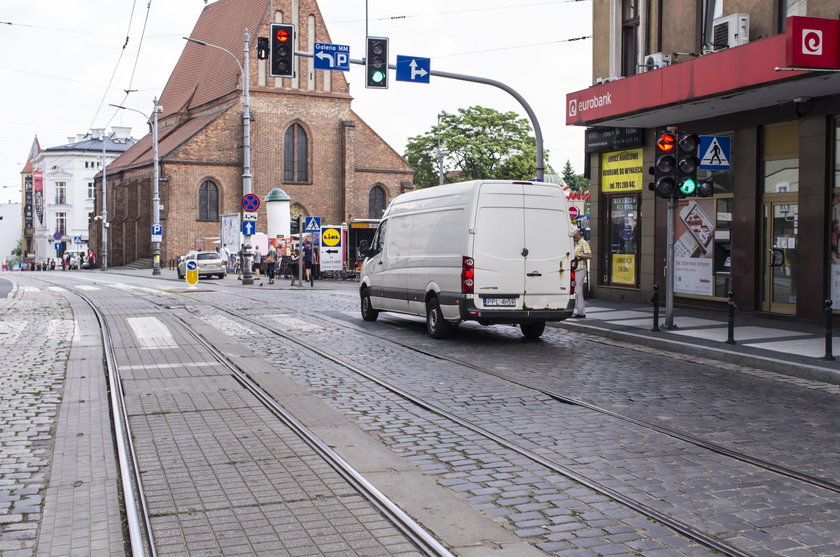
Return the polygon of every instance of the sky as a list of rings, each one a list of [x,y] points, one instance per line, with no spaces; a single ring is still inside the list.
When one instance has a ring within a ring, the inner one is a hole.
[[[0,202],[20,202],[20,174],[36,134],[42,148],[58,146],[94,127],[129,126],[137,139],[148,133],[146,119],[177,61],[205,3],[200,0],[3,0],[0,6]],[[350,58],[364,59],[365,34],[389,37],[389,63],[395,63],[397,54],[431,58],[431,69],[499,80],[518,92],[532,108],[540,124],[550,165],[559,173],[568,159],[577,173],[583,171],[584,128],[565,127],[565,95],[591,85],[591,39],[568,40],[591,35],[592,1],[580,0],[318,0],[332,43],[350,46]],[[397,82],[391,70],[389,89],[365,89],[362,65],[352,65],[348,75],[354,111],[402,155],[408,138],[427,132],[437,121],[437,114],[478,105],[504,112],[514,111],[527,118],[525,110],[511,95],[496,87],[432,76],[429,84]],[[108,104],[120,104],[139,112],[116,109]]]

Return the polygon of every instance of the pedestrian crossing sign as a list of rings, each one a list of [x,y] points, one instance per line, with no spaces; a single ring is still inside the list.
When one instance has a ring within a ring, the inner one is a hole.
[[[700,162],[699,169],[708,170],[730,170],[730,136],[700,136],[700,140],[699,151],[702,155]]]
[[[320,234],[321,226],[320,221],[320,217],[306,216],[305,221],[304,228],[305,232],[319,232]]]

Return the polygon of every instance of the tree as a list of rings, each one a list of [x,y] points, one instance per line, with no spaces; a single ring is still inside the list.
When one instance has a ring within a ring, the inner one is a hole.
[[[443,159],[444,182],[478,179],[533,179],[536,175],[536,139],[532,136],[529,122],[514,112],[501,113],[489,108],[475,106],[459,110],[457,114],[442,113],[438,123],[424,134],[409,138],[404,158],[417,169],[414,181],[417,187],[428,187],[439,184],[438,151]]]
[[[573,169],[568,158],[562,172],[562,177],[564,181],[571,189],[581,191],[589,191],[589,181],[581,174],[576,174]]]

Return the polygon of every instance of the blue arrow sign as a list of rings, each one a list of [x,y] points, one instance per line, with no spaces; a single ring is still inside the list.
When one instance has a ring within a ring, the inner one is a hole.
[[[191,260],[186,262],[186,270],[189,271],[196,271],[198,267],[197,268],[197,263],[195,260]]]
[[[430,59],[426,58],[397,55],[397,59],[396,80],[401,81],[406,81],[418,83],[429,83],[430,79]]]
[[[349,71],[349,45],[342,45],[326,43],[315,43],[314,44],[314,69]]]
[[[304,228],[305,232],[320,232],[321,227],[320,222],[320,217],[305,217],[305,223]]]
[[[242,234],[248,236],[256,234],[256,222],[252,221],[242,221]]]

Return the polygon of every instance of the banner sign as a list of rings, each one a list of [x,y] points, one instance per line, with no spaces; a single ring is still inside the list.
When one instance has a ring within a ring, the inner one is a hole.
[[[794,16],[788,18],[786,27],[787,51],[787,62],[789,66],[798,67],[833,69],[840,69],[840,20]]]
[[[643,149],[633,149],[601,154],[601,189],[603,193],[639,191],[643,189],[644,174],[643,167]]]
[[[27,176],[25,179],[24,214],[25,220],[25,229],[33,229],[33,181],[31,176]]]
[[[44,223],[44,202],[43,179],[43,173],[39,171],[33,173],[34,200],[35,210],[38,217],[38,221],[42,226]]]

